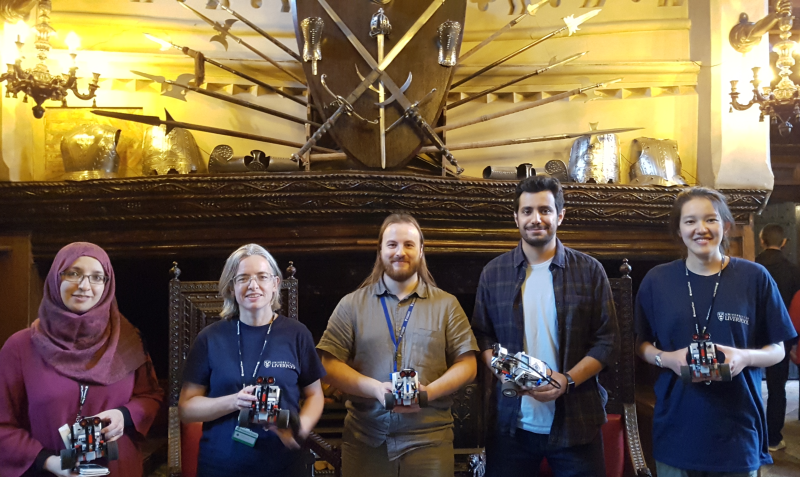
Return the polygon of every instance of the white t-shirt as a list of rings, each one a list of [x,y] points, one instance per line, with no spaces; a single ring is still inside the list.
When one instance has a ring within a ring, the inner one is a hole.
[[[549,269],[552,259],[540,264],[529,265],[526,271],[526,278],[521,289],[524,318],[524,352],[530,356],[540,359],[550,366],[554,371],[558,371],[558,327],[556,306],[551,272]],[[554,417],[555,409],[555,401],[544,403],[538,401],[528,396],[523,396],[519,418],[518,427],[530,432],[541,434],[549,434]]]

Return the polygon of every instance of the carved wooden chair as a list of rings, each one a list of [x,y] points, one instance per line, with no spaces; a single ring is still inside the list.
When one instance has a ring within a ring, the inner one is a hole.
[[[182,384],[183,367],[191,346],[198,333],[206,326],[220,320],[219,315],[222,309],[223,299],[217,292],[218,282],[208,281],[180,282],[177,262],[173,262],[171,273],[175,276],[170,280],[169,307],[169,345],[170,349],[169,378],[168,466],[170,477],[195,477],[197,469],[197,459],[202,428],[201,423],[181,424],[178,411],[178,401]],[[296,269],[290,261],[284,278],[281,283],[282,303],[282,313],[289,318],[298,320],[298,281],[295,277]],[[313,432],[306,441],[306,446],[335,467],[340,468],[340,454]]]

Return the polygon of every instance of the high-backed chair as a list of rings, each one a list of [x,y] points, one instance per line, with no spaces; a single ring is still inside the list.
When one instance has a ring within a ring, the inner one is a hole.
[[[599,380],[608,393],[606,408],[609,421],[602,426],[607,477],[633,476],[640,477],[652,476],[646,465],[639,435],[634,392],[635,382],[634,375],[635,345],[634,341],[632,281],[630,275],[631,268],[626,258],[620,268],[622,278],[609,278],[614,300],[621,340],[621,347],[618,360],[600,373]],[[480,366],[478,380],[484,392],[479,392],[476,383],[468,386],[455,394],[455,404],[452,409],[455,425],[456,473],[462,476],[482,476],[485,465],[485,455],[480,447],[485,446],[485,425],[492,421],[493,411],[490,398],[494,384],[484,365]],[[540,469],[540,476],[546,477],[552,474],[545,460]]]
[[[197,459],[202,431],[202,423],[181,424],[178,411],[178,401],[182,384],[183,367],[194,339],[203,328],[219,320],[219,315],[222,309],[223,299],[218,293],[218,281],[205,281],[183,282],[179,280],[180,272],[177,262],[173,262],[172,274],[174,278],[170,280],[169,307],[169,344],[170,350],[169,381],[168,467],[170,477],[195,477],[197,469]],[[290,261],[285,276],[281,283],[282,305],[281,313],[292,319],[298,320],[298,281],[295,277],[296,269]],[[305,445],[337,468],[341,466],[339,453],[312,432]]]

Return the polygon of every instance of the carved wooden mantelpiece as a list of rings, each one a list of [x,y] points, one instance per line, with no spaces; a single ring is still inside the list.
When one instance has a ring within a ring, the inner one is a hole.
[[[248,240],[257,241],[276,250],[318,252],[337,250],[374,251],[378,226],[389,212],[408,211],[420,220],[426,233],[426,252],[476,252],[495,253],[513,247],[519,237],[513,221],[514,182],[483,180],[461,180],[411,175],[349,172],[345,173],[294,173],[290,174],[166,176],[74,182],[0,183],[0,230],[7,233],[31,233],[36,258],[51,257],[65,242],[88,239],[106,247],[113,255],[156,255],[226,253]],[[558,233],[564,242],[603,257],[667,257],[676,253],[664,231],[672,202],[681,189],[614,185],[564,184],[567,216]],[[768,190],[725,190],[737,222],[744,223],[767,203]]]

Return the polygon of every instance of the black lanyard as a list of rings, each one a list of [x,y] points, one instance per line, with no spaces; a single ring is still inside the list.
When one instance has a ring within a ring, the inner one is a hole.
[[[399,335],[395,339],[394,327],[385,301],[385,297],[381,296],[381,301],[392,341],[393,345],[395,346],[394,365],[394,372],[397,372],[398,368],[398,364],[401,360],[400,346],[406,331],[407,325],[411,317],[416,300],[416,298],[413,299],[408,309],[400,329]]]
[[[274,317],[271,321],[266,332],[260,355],[258,360],[256,363],[252,377],[255,379],[258,369],[262,362],[263,356],[271,329],[273,324],[277,318],[275,314]],[[244,373],[242,353],[242,348],[240,328],[240,321],[237,319],[237,339],[240,364],[240,370],[242,382],[242,388],[246,387],[245,377]]]
[[[688,289],[692,307],[693,317],[695,321],[696,332],[698,335],[706,333],[709,324],[709,320],[717,293],[719,284],[725,261],[725,257],[723,254],[720,267],[714,289],[711,302],[706,318],[705,325],[701,334],[699,327],[699,321],[696,314],[696,310],[690,281],[689,280],[689,275],[688,266],[685,265]]]
[[[79,409],[76,418],[76,423],[81,421],[82,416],[82,409],[85,403],[87,397],[89,386],[78,383],[80,388],[79,405]]]

